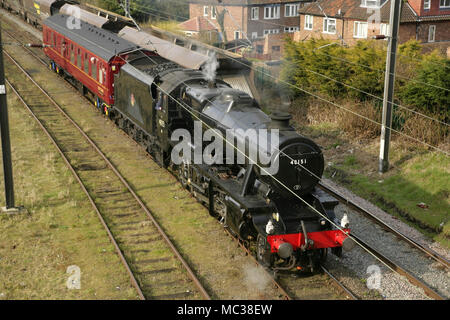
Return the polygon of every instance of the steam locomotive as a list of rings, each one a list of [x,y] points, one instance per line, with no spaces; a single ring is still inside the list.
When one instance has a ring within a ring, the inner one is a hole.
[[[353,243],[346,233],[351,231],[343,224],[343,232],[334,226],[340,224],[333,212],[338,201],[316,187],[324,169],[324,157],[318,145],[311,140],[298,134],[289,123],[290,114],[276,111],[269,116],[261,110],[257,102],[245,92],[235,89],[221,79],[210,79],[200,70],[189,70],[160,56],[157,52],[144,49],[120,36],[123,30],[115,33],[84,21],[75,29],[68,27],[68,15],[57,13],[49,16],[42,24],[45,50],[52,68],[93,100],[98,108],[149,152],[158,163],[174,172],[182,184],[216,217],[234,234],[255,248],[257,258],[264,265],[276,270],[297,268],[297,270],[315,271],[326,258],[328,250],[341,257],[342,249],[352,249]],[[181,151],[181,161],[174,161],[180,141],[172,138],[179,129],[187,133],[188,147]],[[196,135],[205,136],[210,129],[214,130],[216,146],[223,145],[208,153],[208,142]],[[192,160],[198,154],[216,159],[212,162],[202,161],[198,163]],[[265,138],[246,134],[250,128],[255,132],[270,132]],[[234,152],[224,154],[217,151],[229,148]],[[276,134],[278,141],[273,144],[271,138]],[[269,160],[263,162],[261,154]],[[276,171],[267,174],[274,166]]]

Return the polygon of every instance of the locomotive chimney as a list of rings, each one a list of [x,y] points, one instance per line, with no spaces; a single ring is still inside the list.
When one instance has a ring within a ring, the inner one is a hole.
[[[208,83],[208,88],[213,89],[211,88],[216,88],[217,86],[215,81],[213,80],[209,80]]]
[[[269,126],[270,129],[289,130],[294,130],[292,126],[290,126],[289,122],[292,117],[289,113],[285,112],[277,111],[275,111],[270,114],[271,121],[272,120]]]

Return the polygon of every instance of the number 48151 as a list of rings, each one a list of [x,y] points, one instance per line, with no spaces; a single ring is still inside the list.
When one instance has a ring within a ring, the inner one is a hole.
[[[291,160],[290,164],[293,165],[302,165],[307,163],[307,160],[305,159],[295,159]]]

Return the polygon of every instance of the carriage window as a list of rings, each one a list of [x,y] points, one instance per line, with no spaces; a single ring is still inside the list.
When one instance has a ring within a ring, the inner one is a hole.
[[[81,57],[81,51],[78,47],[77,52],[77,65],[80,69],[82,68]]]
[[[91,70],[92,78],[95,80],[97,80],[97,72],[98,74],[97,66],[97,62],[96,58],[92,57],[91,60]]]
[[[54,33],[52,33],[53,37],[53,46],[56,47],[57,43],[56,38],[56,34]]]
[[[103,84],[103,70],[102,65],[99,65],[99,80],[100,84]]]
[[[75,64],[75,49],[73,45],[74,44],[71,44],[70,51],[70,61],[73,63],[71,64]]]
[[[89,63],[88,56],[85,52],[84,57],[84,72],[87,74],[89,74]]]
[[[62,53],[60,54],[64,56],[64,39],[60,37],[58,37],[58,45],[59,43],[58,51]]]

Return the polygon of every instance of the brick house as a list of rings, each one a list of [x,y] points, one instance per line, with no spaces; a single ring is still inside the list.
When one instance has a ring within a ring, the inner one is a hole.
[[[450,0],[407,0],[417,15],[416,32],[415,30],[416,39],[424,43],[435,42],[450,41]]]
[[[262,60],[279,60],[283,56],[284,50],[284,43],[288,37],[292,39],[294,38],[294,33],[284,33],[282,34],[271,34],[266,36],[262,38],[259,38],[253,41],[253,50],[250,52],[245,52],[243,57],[250,58],[254,58]]]
[[[218,41],[218,30],[216,26],[208,19],[202,16],[196,16],[177,25],[183,31],[186,36],[200,39],[209,43],[212,43]]]
[[[366,39],[381,34],[388,35],[389,29],[390,0],[320,0],[302,6],[299,10],[300,20],[300,29],[295,35],[293,40],[300,41],[310,38],[320,38],[340,40],[349,45],[353,44],[360,39]],[[450,0],[409,0],[402,5],[399,35],[399,42],[405,42],[413,38],[423,43],[450,41]]]
[[[222,31],[217,19],[220,13],[224,15],[224,21],[223,25],[227,41],[238,39],[247,39],[252,40],[263,37],[270,34],[279,34],[287,32],[294,32],[299,30],[298,11],[301,1],[299,0],[189,0],[190,18],[203,16],[215,24],[218,30]]]

